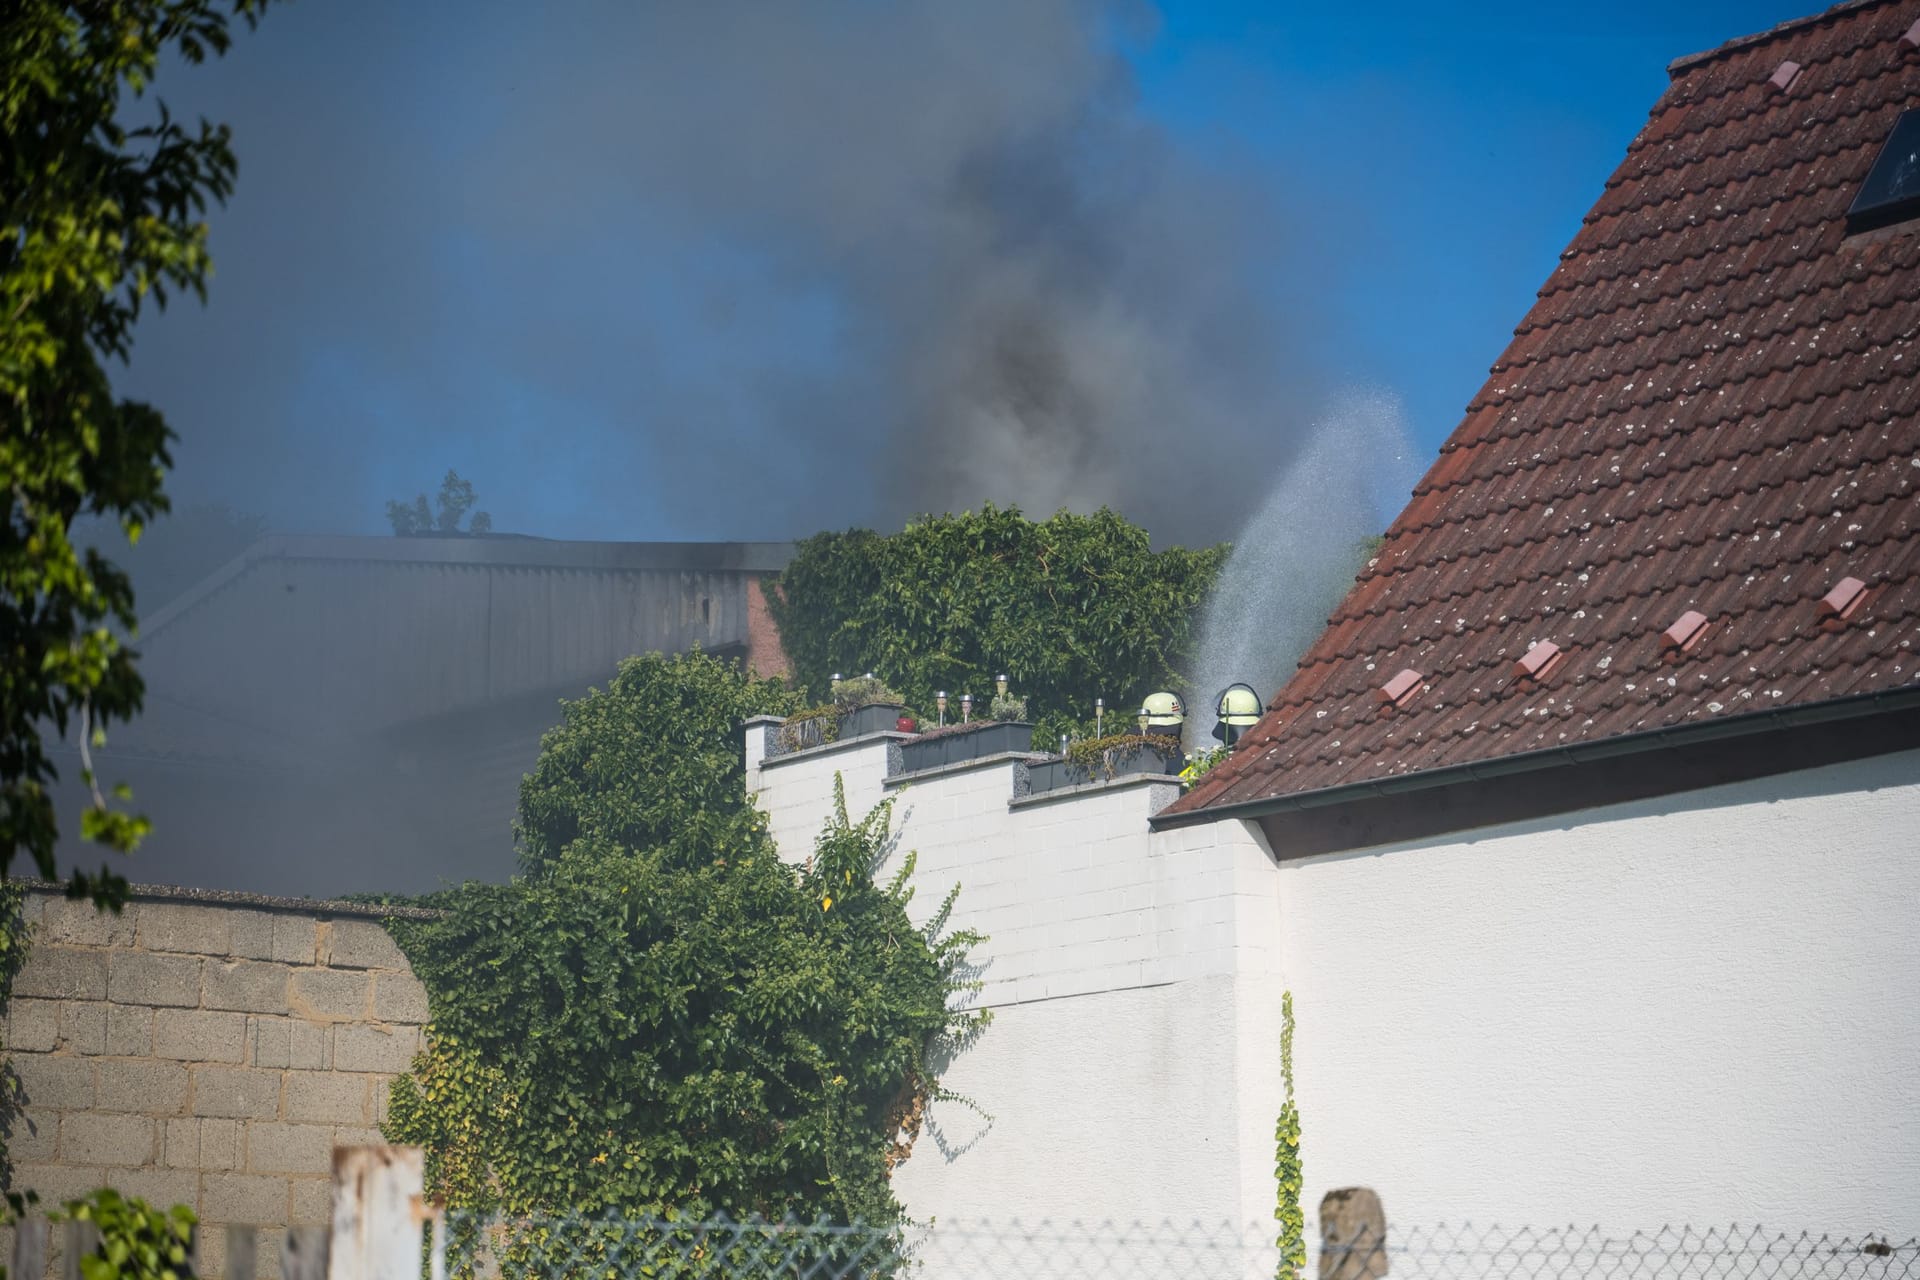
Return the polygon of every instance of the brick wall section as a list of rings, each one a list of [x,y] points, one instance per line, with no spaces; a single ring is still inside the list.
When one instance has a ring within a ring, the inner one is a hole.
[[[25,1094],[10,1140],[14,1184],[55,1203],[106,1184],[159,1205],[192,1204],[205,1224],[252,1223],[271,1228],[326,1222],[332,1146],[377,1141],[390,1081],[419,1050],[428,1013],[425,991],[382,925],[352,904],[244,905],[144,894],[116,917],[38,890],[26,899],[34,940],[7,1014],[5,1044]],[[216,1271],[224,1233],[214,1229],[202,1237]],[[278,1259],[276,1237],[262,1240],[261,1260]]]
[[[791,665],[782,645],[780,637],[762,590],[762,577],[756,574],[748,576],[745,584],[747,611],[747,665],[763,677],[789,675]]]

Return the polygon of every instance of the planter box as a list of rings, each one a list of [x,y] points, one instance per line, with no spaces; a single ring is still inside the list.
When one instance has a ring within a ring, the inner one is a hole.
[[[1184,766],[1184,757],[1163,755],[1156,751],[1141,751],[1113,761],[1110,772],[1098,764],[1089,766],[1063,760],[1057,760],[1031,766],[1029,770],[1029,794],[1039,794],[1050,790],[1136,775],[1177,775]]]
[[[899,718],[905,709],[904,704],[874,703],[859,708],[839,720],[839,738],[844,739],[867,734],[895,729]]]
[[[1026,722],[984,722],[980,728],[909,741],[902,747],[902,771],[913,772],[1009,752],[1023,752],[1031,750],[1033,725]]]

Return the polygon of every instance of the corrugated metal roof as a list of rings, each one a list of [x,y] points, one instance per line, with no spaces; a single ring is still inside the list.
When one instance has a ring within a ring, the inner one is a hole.
[[[1920,625],[1920,378],[1920,230],[1914,223],[1848,239],[1843,215],[1901,110],[1920,101],[1920,52],[1900,42],[1920,4],[1852,3],[1673,64],[1673,80],[1484,386],[1355,586],[1241,749],[1163,816],[1178,817],[1659,730],[1914,686]],[[1868,584],[1867,598],[1844,622],[1823,621],[1818,601],[1847,575]],[[1424,687],[1402,705],[1384,704],[1376,691],[1403,667],[1425,672]],[[1708,628],[1683,652],[1662,643],[1662,633],[1689,609],[1705,614]],[[1543,640],[1564,652],[1539,681],[1514,672],[1515,659]],[[1785,59],[1802,67],[1784,91],[1769,79]]]

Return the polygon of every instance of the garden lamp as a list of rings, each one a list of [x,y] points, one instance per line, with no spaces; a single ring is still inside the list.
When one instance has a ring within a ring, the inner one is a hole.
[[[1245,731],[1259,721],[1263,708],[1259,695],[1247,684],[1235,683],[1223,690],[1217,698],[1216,709],[1218,720],[1211,735],[1230,747]]]
[[[1008,690],[1008,676],[1004,673],[997,676],[996,681],[996,687],[998,696],[1003,698],[1006,697]]]
[[[936,700],[938,715],[938,724],[944,726],[948,702],[948,693],[943,690],[936,693]]]
[[[1104,736],[1103,729],[1104,699],[1097,696],[1095,705],[1096,717],[1096,737]]]
[[[1140,735],[1144,737],[1147,732],[1150,716],[1148,709],[1143,705],[1137,714],[1136,719]]]
[[[971,693],[963,693],[961,699],[961,704],[963,716],[963,723],[969,723],[971,711],[973,703],[973,699]]]

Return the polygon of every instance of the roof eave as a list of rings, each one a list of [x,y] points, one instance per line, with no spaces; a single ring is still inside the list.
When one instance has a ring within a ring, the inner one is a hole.
[[[1394,776],[1180,812],[1163,812],[1151,819],[1152,828],[1162,830],[1226,819],[1255,819],[1277,813],[1324,808],[1496,778],[1520,775],[1724,739],[1742,738],[1801,725],[1835,722],[1920,707],[1920,684],[1821,701],[1680,724],[1583,743],[1577,743]]]

